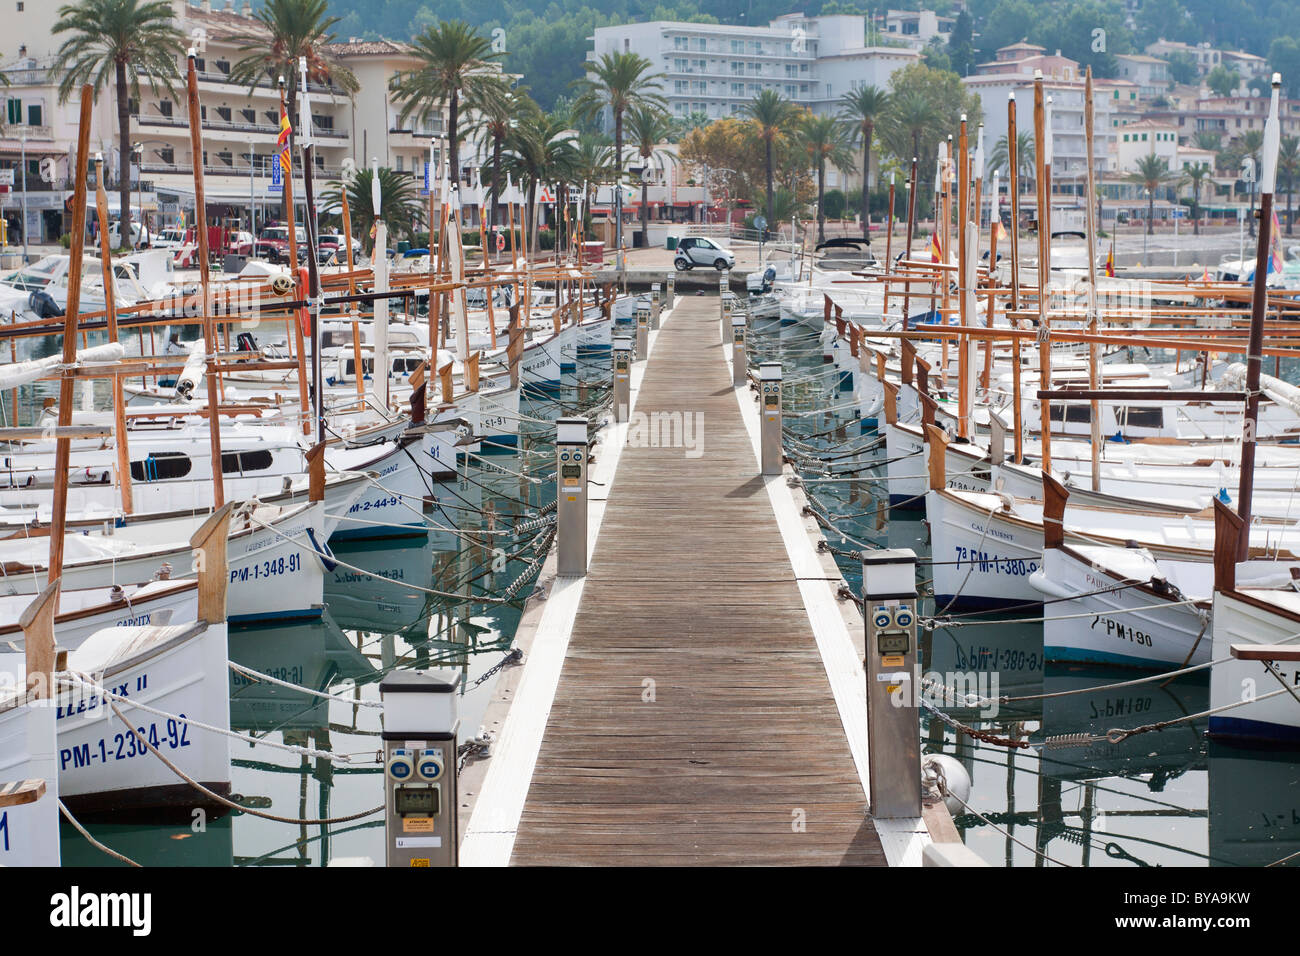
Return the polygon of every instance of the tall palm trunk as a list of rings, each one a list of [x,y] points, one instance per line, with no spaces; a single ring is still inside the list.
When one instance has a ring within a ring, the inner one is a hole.
[[[772,140],[769,136],[765,141],[767,216],[770,229],[773,225],[774,219],[774,185],[773,162],[773,151]]]
[[[614,112],[615,129],[614,146],[615,151],[614,164],[614,206],[616,221],[615,243],[620,252],[623,246],[622,202],[621,184],[622,170],[623,122],[623,114],[621,109]]]
[[[1154,188],[1148,184],[1148,204],[1147,231],[1148,236],[1153,234],[1153,224]]]
[[[1292,183],[1288,177],[1287,202],[1287,222],[1286,235],[1292,236],[1293,212],[1292,204],[1293,200]]]
[[[824,180],[825,162],[824,158],[819,158],[818,167],[817,223],[818,231],[818,243],[825,242],[825,237],[824,228],[825,224],[824,201]]]
[[[492,199],[490,223],[494,228],[497,224],[498,207],[500,202],[501,187],[500,176],[501,154],[503,142],[503,134],[498,132],[493,134],[493,164],[492,187]]]
[[[448,150],[450,165],[450,175],[453,183],[458,186],[460,181],[459,148],[457,131],[458,129],[459,93],[455,88],[449,98],[448,117],[448,131],[449,145]]]
[[[869,190],[870,156],[873,133],[873,123],[868,122],[863,124],[864,149],[863,168],[862,201],[862,207],[863,239],[869,241]]]
[[[649,210],[648,209],[648,183],[646,182],[643,173],[643,178],[641,194],[641,209],[640,213],[642,240],[644,248],[649,246],[648,237]]]
[[[131,245],[130,174],[130,122],[126,61],[118,59],[115,63],[115,76],[120,147],[119,152],[119,193],[120,213],[119,242],[124,245]],[[106,229],[101,235],[101,255],[108,247],[108,237]],[[74,242],[84,242],[84,236],[72,238]],[[79,176],[85,176],[85,169],[77,171]]]
[[[529,246],[535,258],[539,253],[538,242],[538,231],[536,198],[537,180],[531,178],[528,190],[528,203],[527,218],[530,231]]]

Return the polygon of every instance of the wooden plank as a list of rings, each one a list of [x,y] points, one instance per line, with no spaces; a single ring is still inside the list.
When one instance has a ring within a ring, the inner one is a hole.
[[[46,785],[43,779],[29,779],[27,780],[5,783],[0,783],[0,809],[35,803],[46,793]]]
[[[728,864],[885,865],[885,861],[800,589],[800,585],[763,483],[717,341],[716,308],[711,297],[680,300],[671,321],[660,330],[640,385],[636,410],[653,420],[699,422],[691,447],[648,447],[635,440],[622,450],[617,475],[606,493],[605,510],[514,842],[514,865],[724,865]]]

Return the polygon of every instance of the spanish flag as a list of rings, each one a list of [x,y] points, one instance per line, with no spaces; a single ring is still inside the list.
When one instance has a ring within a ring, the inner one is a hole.
[[[280,129],[277,140],[277,148],[279,160],[283,174],[287,177],[292,175],[291,169],[292,163],[290,152],[290,137],[293,132],[285,109],[282,104],[280,118]]]
[[[995,235],[998,240],[1004,240],[1008,238],[1008,232],[1004,224],[1003,224],[1000,219],[996,220],[994,229]]]
[[[933,263],[939,263],[943,261],[943,257],[942,250],[937,233],[933,233],[930,249]]]
[[[1104,269],[1104,275],[1108,277],[1115,277],[1114,256],[1114,247],[1113,243],[1108,253]]]

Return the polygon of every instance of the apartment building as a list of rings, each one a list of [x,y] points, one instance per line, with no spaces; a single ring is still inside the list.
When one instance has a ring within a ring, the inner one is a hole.
[[[1153,56],[1142,54],[1116,54],[1115,59],[1118,65],[1118,76],[1133,83],[1138,87],[1139,95],[1145,99],[1154,98],[1167,90],[1170,82],[1169,65],[1167,61]]]
[[[935,37],[946,43],[955,25],[955,18],[942,16],[931,10],[886,10],[884,31],[890,40],[901,41],[909,48],[918,51],[924,49]]]
[[[1167,59],[1174,55],[1184,55],[1190,57],[1195,63],[1198,75],[1203,77],[1222,63],[1222,55],[1220,51],[1212,47],[1208,42],[1192,45],[1179,41],[1169,41],[1162,38],[1146,46],[1144,51],[1147,55]]]
[[[1051,98],[1051,127],[1053,138],[1053,193],[1080,196],[1086,192],[1087,160],[1085,125],[1085,93],[1084,72],[1077,62],[1058,54],[1048,55],[1043,47],[1023,42],[998,50],[995,61],[979,66],[976,74],[964,79],[965,86],[980,97],[983,109],[987,150],[992,151],[998,141],[1006,135],[1008,127],[1008,101],[1013,93],[1017,100],[1017,131],[1032,131],[1035,70],[1043,73],[1045,96]],[[1112,117],[1116,100],[1094,90],[1094,170],[1103,174],[1113,163],[1110,146],[1115,134]]]
[[[770,89],[815,112],[837,112],[839,97],[864,83],[885,87],[893,71],[919,58],[917,51],[898,47],[866,47],[864,17],[844,15],[814,17],[792,14],[772,20],[767,26],[739,26],[660,21],[596,28],[588,60],[613,52],[634,52],[649,59],[663,79],[663,92],[674,117],[702,114],[711,120],[736,115],[762,91]]]
[[[1148,119],[1132,123],[1116,129],[1113,145],[1115,161],[1111,169],[1123,175],[1134,172],[1138,169],[1138,164],[1143,158],[1153,155],[1165,160],[1168,170],[1181,169],[1178,159],[1179,150],[1177,126],[1171,123]]]

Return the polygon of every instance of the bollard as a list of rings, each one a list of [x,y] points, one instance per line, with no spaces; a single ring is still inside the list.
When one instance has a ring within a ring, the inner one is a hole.
[[[638,307],[636,311],[636,361],[645,361],[648,357],[648,345],[650,310],[646,308]]]
[[[719,274],[719,293],[720,341],[726,343],[730,334],[729,325],[729,315],[731,310],[729,294],[729,270],[722,270]]]
[[[761,475],[780,475],[782,471],[782,367],[780,362],[768,362],[760,364],[761,426]]]
[[[559,576],[585,576],[587,562],[587,495],[586,491],[588,459],[587,419],[579,418],[557,419],[557,572]]]
[[[621,423],[628,421],[630,402],[630,374],[633,352],[633,344],[630,336],[620,335],[612,338],[613,397],[614,411],[614,422]]]
[[[675,304],[675,273],[666,273],[666,285],[665,308],[672,309]]]
[[[870,811],[875,818],[920,818],[922,793],[918,700],[919,680],[916,632],[916,554],[910,549],[870,551],[863,559],[863,590],[865,627],[870,779]]]
[[[458,866],[457,789],[457,740],[460,672],[453,670],[394,670],[379,682],[383,714],[386,863],[389,867],[449,867]]]
[[[746,384],[748,377],[748,359],[745,346],[746,332],[746,319],[743,314],[733,313],[731,317],[732,337],[732,352],[733,384],[738,386]]]
[[[660,327],[661,313],[661,289],[660,284],[654,283],[651,287],[651,321],[650,325],[652,330],[658,330]]]

